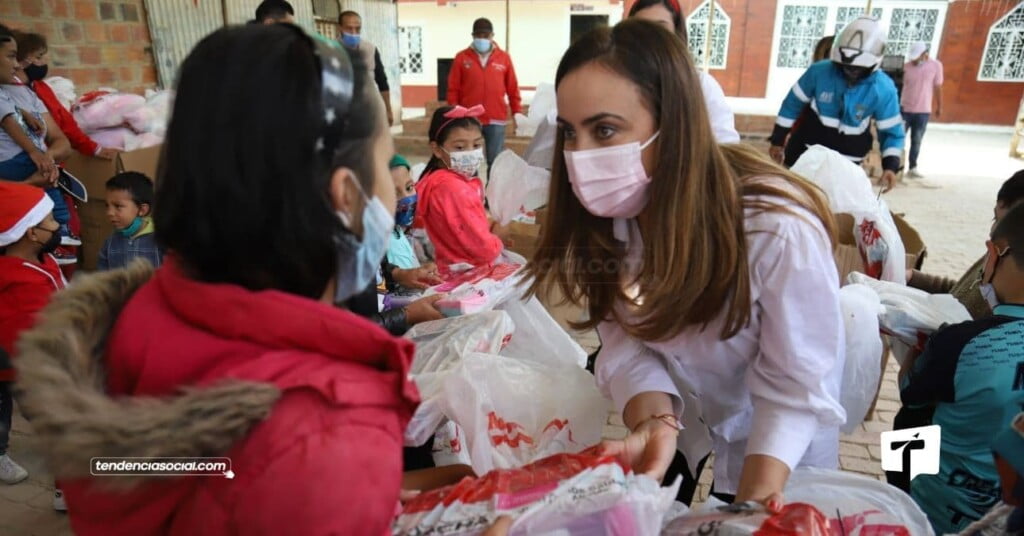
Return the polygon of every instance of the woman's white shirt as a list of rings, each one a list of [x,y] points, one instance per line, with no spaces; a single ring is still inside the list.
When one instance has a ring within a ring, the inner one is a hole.
[[[726,341],[720,338],[725,316],[720,315],[704,329],[691,328],[664,342],[643,342],[628,335],[620,325],[608,320],[598,326],[603,346],[596,364],[597,383],[621,411],[631,398],[649,390],[672,395],[676,412],[686,427],[679,443],[692,468],[712,448],[716,451],[715,483],[716,492],[735,493],[744,456],[755,454],[771,455],[794,469],[798,464],[833,467],[838,463],[838,426],[845,422],[845,413],[838,400],[845,354],[844,331],[838,298],[839,278],[825,230],[812,214],[793,205],[790,212],[747,212],[745,221],[750,269],[752,309],[750,323]],[[637,225],[630,223],[629,256],[638,260],[643,243]],[[627,309],[618,310],[628,318]]]
[[[699,71],[699,77],[705,104],[711,124],[713,133],[716,141],[721,144],[740,142],[740,137],[735,128],[735,120],[733,111],[727,102],[723,91],[719,83],[710,75],[703,71]]]

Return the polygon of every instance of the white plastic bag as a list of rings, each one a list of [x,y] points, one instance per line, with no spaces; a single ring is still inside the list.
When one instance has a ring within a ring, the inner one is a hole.
[[[112,93],[100,96],[87,102],[77,104],[73,107],[72,112],[77,122],[84,132],[90,135],[97,130],[116,127],[125,124],[125,116],[144,106],[146,102],[145,98],[139,95],[124,93]],[[110,145],[103,145],[110,148]]]
[[[548,312],[535,296],[524,301],[521,296],[522,289],[516,286],[515,294],[495,308],[507,312],[515,326],[515,330],[509,342],[500,353],[505,356],[513,357],[521,360],[534,361],[549,365],[556,364],[584,369],[587,359],[587,353],[557,322]]]
[[[552,166],[556,141],[557,129],[556,119],[557,117],[557,110],[553,109],[549,113],[538,125],[531,141],[524,153],[524,158],[529,165],[548,170],[550,170]]]
[[[130,129],[121,127],[95,130],[88,134],[90,138],[102,147],[116,149],[124,151],[130,147],[137,148],[138,144],[137,135]]]
[[[506,225],[518,215],[535,210],[547,203],[550,180],[550,173],[545,169],[531,166],[511,150],[505,150],[496,158],[489,171],[489,179],[486,190],[486,195],[491,213],[502,225]]]
[[[543,122],[545,118],[556,107],[556,96],[554,87],[551,83],[546,82],[539,84],[529,105],[528,116],[518,113],[515,115],[516,125],[516,136],[521,137],[529,137],[534,135],[539,124]]]
[[[881,512],[884,516],[865,516],[862,522],[886,526],[886,518],[893,520],[907,528],[909,536],[933,536],[934,532],[926,516],[909,495],[896,488],[875,479],[840,471],[808,467],[800,467],[791,474],[783,493],[786,503],[801,502],[813,505],[830,517],[835,517],[838,509],[845,521],[855,514],[873,511]],[[845,534],[849,536],[869,535],[886,536],[894,532],[872,531],[871,526],[855,526],[856,520],[844,523]]]
[[[553,456],[526,467],[495,472],[457,486],[425,493],[407,502],[393,526],[392,535],[472,536],[482,534],[499,516],[506,515],[514,519],[508,533],[514,536],[585,534],[590,535],[653,535],[659,532],[663,517],[671,505],[680,484],[664,488],[648,476],[629,473],[611,459],[582,454]]]
[[[873,289],[879,296],[883,310],[879,317],[879,321],[882,332],[892,336],[901,343],[911,348],[916,346],[932,333],[945,324],[954,324],[971,320],[970,314],[962,304],[950,294],[930,294],[921,290],[885,281],[879,281],[857,272],[848,275],[847,282],[863,284]],[[893,352],[902,366],[906,352]]]
[[[848,213],[854,217],[854,234],[870,274],[885,280],[902,284],[906,283],[906,251],[887,206],[872,190],[871,182],[862,168],[837,152],[820,145],[812,145],[790,169],[818,186],[827,194],[832,213]]]
[[[435,432],[432,453],[432,457],[436,467],[443,467],[453,465],[471,465],[471,460],[465,444],[465,433],[458,425],[449,420],[444,422]]]
[[[75,86],[73,81],[63,77],[56,76],[45,79],[46,84],[50,86],[61,105],[66,109],[69,109],[76,99]]]
[[[592,375],[580,367],[542,364],[543,359],[525,360],[487,354],[474,353],[465,356],[444,380],[443,392],[439,401],[445,415],[463,429],[474,471],[478,474],[484,474],[496,468],[502,469],[518,467],[552,454],[578,452],[599,442],[609,406],[597,389]],[[550,353],[547,349],[538,344],[533,351],[539,354]]]
[[[882,353],[882,341],[880,336],[878,319],[883,310],[877,293],[868,286],[856,284],[841,288],[839,294],[841,310],[844,322],[846,356],[840,393],[840,401],[847,415],[847,420],[840,430],[845,434],[852,433],[864,420],[878,387],[881,378],[880,361]]]
[[[500,311],[491,311],[478,314],[427,322],[413,327],[405,336],[417,345],[410,373],[420,392],[421,403],[404,431],[405,446],[422,446],[444,421],[445,416],[438,400],[442,391],[443,382],[449,372],[464,356],[474,352],[497,354],[513,332],[514,325],[507,313]]]

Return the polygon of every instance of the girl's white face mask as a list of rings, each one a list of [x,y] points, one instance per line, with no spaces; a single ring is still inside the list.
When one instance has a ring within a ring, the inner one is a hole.
[[[456,173],[467,179],[475,177],[481,165],[485,159],[484,155],[483,148],[479,148],[465,151],[451,151],[453,152],[444,151],[449,155],[450,161],[449,168]]]
[[[642,211],[649,199],[649,185],[651,180],[643,166],[642,153],[659,135],[660,130],[644,143],[634,142],[616,146],[579,151],[564,151],[564,155],[568,176],[575,194],[586,209],[595,216],[613,218],[634,218]]]

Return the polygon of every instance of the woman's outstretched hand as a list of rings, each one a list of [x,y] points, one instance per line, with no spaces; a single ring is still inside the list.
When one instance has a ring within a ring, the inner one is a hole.
[[[606,441],[602,443],[600,452],[604,455],[616,456],[620,461],[632,468],[635,473],[649,475],[660,483],[664,477],[673,459],[677,446],[678,430],[659,419],[649,419],[641,424],[623,440]]]

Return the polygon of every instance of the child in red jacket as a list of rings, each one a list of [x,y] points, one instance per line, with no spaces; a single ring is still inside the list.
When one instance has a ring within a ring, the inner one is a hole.
[[[41,188],[0,180],[0,356],[8,358],[0,371],[0,481],[12,485],[27,478],[28,473],[7,455],[7,450],[12,419],[12,403],[11,384],[15,378],[9,358],[14,355],[14,344],[20,332],[32,326],[36,315],[48,302],[52,293],[63,288],[66,284],[56,260],[49,254],[60,244],[59,226],[52,213],[54,203]]]
[[[429,131],[430,143],[433,155],[417,185],[418,203],[414,226],[425,229],[434,246],[437,266],[442,274],[450,273],[452,265],[467,264],[474,267],[495,264],[504,249],[503,238],[507,231],[488,217],[484,207],[484,186],[477,173],[484,159],[483,150],[484,140],[481,125],[477,117],[484,113],[481,105],[470,108],[446,106],[434,112]]]
[[[60,102],[52,89],[44,80],[48,73],[48,43],[43,35],[35,33],[17,33],[18,59],[25,76],[27,84],[44,104],[51,116],[68,139],[73,149],[87,156],[96,156],[110,161],[119,153],[116,149],[102,147],[82,131],[74,117]]]

